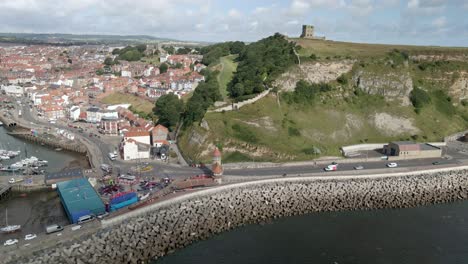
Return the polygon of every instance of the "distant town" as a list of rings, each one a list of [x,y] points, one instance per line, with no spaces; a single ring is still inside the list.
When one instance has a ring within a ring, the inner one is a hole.
[[[39,116],[52,123],[58,120],[81,121],[97,124],[102,134],[124,136],[122,157],[126,160],[149,158],[150,146],[158,146],[167,145],[167,128],[161,126],[155,127],[151,120],[146,120],[129,110],[131,104],[109,105],[101,103],[101,99],[116,93],[137,97],[152,103],[164,94],[176,94],[180,99],[191,93],[205,77],[200,73],[206,66],[201,63],[203,56],[195,54],[195,50],[188,49],[186,54],[172,55],[156,45],[145,45],[141,52],[151,56],[156,62],[149,62],[116,60],[119,56],[116,52],[127,47],[87,46],[57,47],[51,46],[17,46],[0,48],[0,63],[1,91],[7,96],[20,98],[26,95]],[[157,135],[150,141],[150,133]],[[173,53],[178,49],[171,46]]]

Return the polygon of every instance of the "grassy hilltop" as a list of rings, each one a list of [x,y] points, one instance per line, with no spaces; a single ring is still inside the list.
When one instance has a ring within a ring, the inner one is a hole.
[[[339,155],[339,146],[367,142],[387,142],[391,140],[437,141],[449,134],[466,129],[468,125],[468,48],[424,47],[396,45],[363,44],[316,40],[292,39],[297,43],[296,50],[300,57],[301,64],[288,65],[282,72],[274,67],[274,76],[269,75],[269,58],[249,57],[250,51],[241,52],[238,58],[224,54],[218,62],[223,64],[235,62],[239,66],[228,68],[230,72],[218,76],[221,90],[224,98],[233,91],[235,84],[247,85],[258,80],[245,76],[249,62],[262,69],[264,83],[275,91],[259,101],[234,112],[206,113],[202,121],[196,122],[182,131],[179,140],[180,146],[186,156],[195,161],[209,161],[212,148],[216,145],[223,149],[224,160],[229,162],[250,161],[284,161],[312,159],[316,157]],[[276,52],[288,53],[287,47],[283,44],[282,49],[270,48]],[[244,76],[239,77],[239,71],[243,71]],[[229,83],[225,78],[234,78]],[[243,92],[242,97],[250,97]]]

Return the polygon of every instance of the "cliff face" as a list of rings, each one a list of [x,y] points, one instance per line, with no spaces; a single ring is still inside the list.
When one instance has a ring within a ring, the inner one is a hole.
[[[449,91],[449,95],[456,99],[456,103],[457,103],[463,100],[468,99],[468,72],[463,72],[454,76],[459,78],[455,78],[454,84],[450,86]]]
[[[386,101],[394,101],[404,106],[408,106],[411,104],[409,98],[410,94],[413,89],[413,82],[409,72],[407,71],[396,71],[380,74],[375,73],[363,70],[358,70],[352,77],[353,84],[359,89],[368,94],[375,95],[379,95],[384,97]]]
[[[356,61],[350,60],[344,60],[342,61],[318,62],[307,62],[297,66],[293,67],[285,73],[280,76],[274,84],[274,85],[282,90],[287,91],[292,91],[295,87],[298,80],[305,80],[311,83],[327,83],[335,80],[343,74],[350,72],[355,62]]]

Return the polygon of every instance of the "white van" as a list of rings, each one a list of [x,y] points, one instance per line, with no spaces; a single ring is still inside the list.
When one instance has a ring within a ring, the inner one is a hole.
[[[52,224],[54,225],[50,225],[46,227],[46,233],[49,234],[56,232],[62,231],[63,229],[63,227],[57,224]]]
[[[89,222],[87,221],[92,221],[94,219],[94,215],[86,215],[79,217],[77,223],[78,225],[84,223]]]

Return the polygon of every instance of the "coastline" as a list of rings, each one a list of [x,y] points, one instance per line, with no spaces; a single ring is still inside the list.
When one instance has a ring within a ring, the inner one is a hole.
[[[82,142],[82,139],[76,134],[77,139],[73,140],[77,142],[73,145],[67,144],[64,142],[59,142],[40,137],[33,136],[30,132],[32,128],[19,122],[21,120],[10,119],[6,117],[2,114],[0,114],[0,120],[10,136],[16,137],[36,144],[40,144],[52,148],[60,148],[64,151],[67,151],[76,154],[85,154],[86,163],[82,162],[77,159],[77,163],[81,166],[88,164],[83,167],[91,167],[95,166],[92,161],[93,157],[89,149],[87,144]],[[16,124],[14,128],[9,127],[10,122]],[[72,166],[68,164],[65,168]],[[19,132],[15,131],[19,130]]]
[[[6,263],[62,263],[68,260],[87,263],[99,260],[111,263],[144,262],[164,256],[197,241],[209,238],[215,234],[248,224],[264,222],[276,218],[325,211],[356,210],[368,210],[386,208],[403,208],[465,200],[468,196],[468,167],[464,167],[408,173],[398,173],[382,175],[326,177],[303,177],[276,179],[227,185],[192,193],[136,210],[127,214],[102,221],[98,233],[89,234],[80,240],[61,241],[60,247],[52,243],[44,248],[19,252],[22,258],[8,256]],[[106,245],[119,245],[116,250]]]

